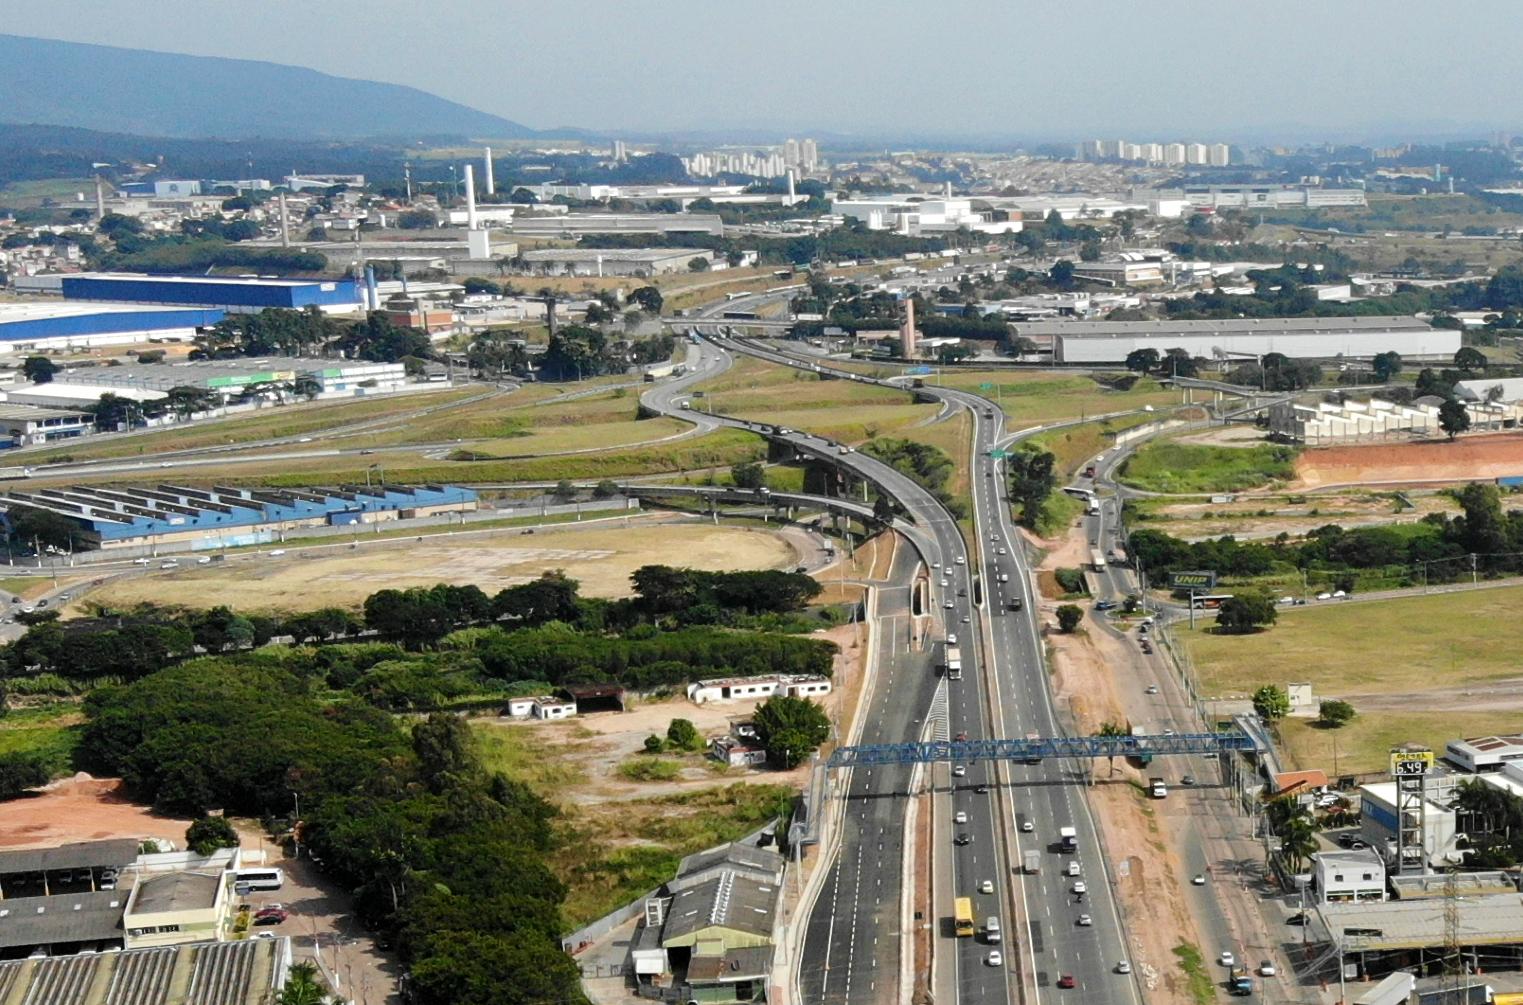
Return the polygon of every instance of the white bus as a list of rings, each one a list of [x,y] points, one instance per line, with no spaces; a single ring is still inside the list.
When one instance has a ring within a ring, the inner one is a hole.
[[[260,890],[279,890],[283,884],[283,871],[278,868],[242,870],[235,873],[235,889],[239,892],[246,892]]]

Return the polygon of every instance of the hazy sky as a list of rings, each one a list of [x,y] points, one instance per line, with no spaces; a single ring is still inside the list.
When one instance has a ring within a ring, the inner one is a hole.
[[[1522,4],[1515,0],[1281,0],[1266,4],[1192,0],[880,0],[874,3],[827,0],[438,0],[329,0],[0,0],[0,31],[185,53],[242,57],[308,66],[332,74],[408,84],[538,128],[572,125],[608,131],[763,129],[794,133],[821,131],[876,137],[971,136],[1231,140],[1335,138],[1370,139],[1466,133],[1523,126]]]

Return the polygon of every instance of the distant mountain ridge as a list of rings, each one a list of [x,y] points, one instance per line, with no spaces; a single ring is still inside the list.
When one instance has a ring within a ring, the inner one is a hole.
[[[0,34],[0,107],[5,121],[77,127],[110,132],[182,138],[352,139],[417,135],[531,139],[540,133],[526,126],[410,87],[333,76],[305,68],[258,61],[185,55]]]

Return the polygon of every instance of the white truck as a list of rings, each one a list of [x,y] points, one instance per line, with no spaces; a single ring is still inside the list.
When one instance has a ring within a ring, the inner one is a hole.
[[[1035,849],[1027,849],[1023,855],[1023,860],[1024,872],[1027,874],[1038,874],[1041,860],[1041,854],[1039,850]]]
[[[946,644],[944,652],[946,675],[951,680],[960,680],[962,675],[962,666],[960,650],[956,645]]]
[[[1062,849],[1065,851],[1072,851],[1077,850],[1077,836],[1076,829],[1071,826],[1066,826],[1059,829],[1059,833]]]
[[[1149,787],[1150,797],[1157,799],[1163,799],[1167,797],[1167,788],[1164,778],[1155,776],[1150,778]]]

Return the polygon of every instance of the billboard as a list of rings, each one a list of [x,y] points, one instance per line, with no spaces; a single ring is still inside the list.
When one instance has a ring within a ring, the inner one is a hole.
[[[1199,570],[1197,571],[1181,571],[1171,572],[1169,576],[1169,584],[1172,589],[1203,589],[1208,590],[1215,587],[1217,580],[1217,573],[1213,570]]]

